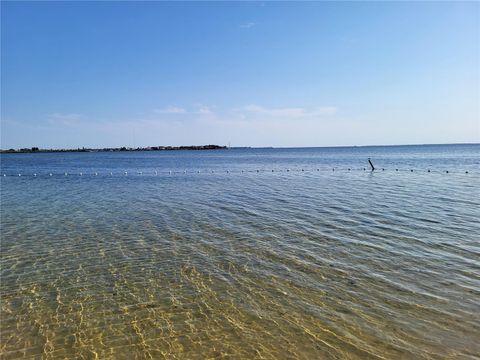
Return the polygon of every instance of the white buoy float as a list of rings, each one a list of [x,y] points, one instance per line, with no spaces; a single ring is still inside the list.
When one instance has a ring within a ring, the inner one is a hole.
[[[50,173],[49,176],[52,176],[52,173]]]

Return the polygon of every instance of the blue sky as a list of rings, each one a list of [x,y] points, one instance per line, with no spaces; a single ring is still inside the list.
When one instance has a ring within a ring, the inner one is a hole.
[[[126,2],[1,2],[1,147],[80,147],[218,144],[237,146],[300,146],[480,142],[479,87],[480,4],[476,2],[321,2],[317,3],[223,2],[202,3]]]

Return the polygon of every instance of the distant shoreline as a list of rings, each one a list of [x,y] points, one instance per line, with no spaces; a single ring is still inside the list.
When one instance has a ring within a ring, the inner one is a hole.
[[[480,145],[480,143],[433,143],[429,144],[399,144],[369,145],[348,145],[326,146],[287,147],[267,146],[260,147],[244,146],[239,146],[233,147],[216,145],[184,146],[163,146],[141,147],[134,148],[130,147],[108,148],[83,148],[85,147],[74,149],[43,149],[35,147],[30,148],[10,149],[0,149],[0,154],[11,153],[56,153],[79,152],[120,152],[163,151],[194,150],[220,150],[231,149],[235,150],[248,149],[284,149],[309,149],[313,148],[318,149],[360,148],[394,147],[407,147],[430,146],[445,146],[454,145],[463,146]]]
[[[74,149],[42,149],[37,147],[16,149],[10,149],[6,150],[0,149],[0,153],[36,153],[71,152],[121,152],[144,151],[167,151],[190,150],[214,150],[227,149],[227,146],[211,145],[202,145],[198,146],[163,146],[141,147],[133,148],[129,147],[109,148],[85,148],[85,147]]]

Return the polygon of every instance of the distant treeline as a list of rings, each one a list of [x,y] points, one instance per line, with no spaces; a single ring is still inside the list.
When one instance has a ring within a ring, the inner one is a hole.
[[[16,149],[0,150],[1,153],[26,153],[49,152],[110,152],[133,151],[161,151],[184,150],[209,150],[226,149],[226,146],[212,145],[202,145],[200,146],[163,146],[141,147],[133,148],[129,147],[111,148],[102,148],[98,149],[92,148],[85,148],[85,147],[74,149],[42,149],[37,147]]]

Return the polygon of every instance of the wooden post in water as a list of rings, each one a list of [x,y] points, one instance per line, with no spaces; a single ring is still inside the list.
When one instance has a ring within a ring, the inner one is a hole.
[[[375,169],[375,168],[370,159],[369,157],[368,160],[368,161],[371,167],[371,170],[374,171]]]

